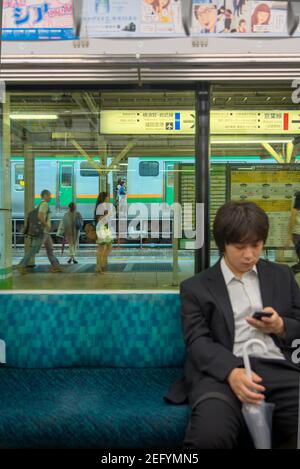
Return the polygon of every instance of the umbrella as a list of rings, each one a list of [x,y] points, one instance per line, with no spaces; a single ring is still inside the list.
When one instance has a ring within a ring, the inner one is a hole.
[[[4,340],[0,340],[0,363],[6,363],[6,345]]]
[[[242,408],[242,412],[256,449],[271,449],[272,419],[274,404],[263,401],[258,404],[243,404]],[[260,345],[265,352],[267,351],[266,345],[261,340],[255,339],[251,339],[244,344],[243,351],[243,356],[246,372],[249,379],[252,379],[250,362],[247,350],[249,346],[255,344]]]
[[[61,255],[63,255],[66,242],[66,240],[63,236],[62,240],[62,244]]]

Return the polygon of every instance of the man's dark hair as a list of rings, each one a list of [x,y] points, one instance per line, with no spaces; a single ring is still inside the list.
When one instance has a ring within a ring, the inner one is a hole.
[[[51,193],[49,190],[45,189],[41,192],[41,195],[40,193],[42,200],[46,195],[50,195]]]
[[[213,229],[214,238],[221,254],[225,252],[225,245],[230,244],[238,243],[245,244],[254,244],[260,241],[265,242],[268,236],[269,224],[268,216],[259,206],[252,202],[238,201],[230,201],[218,209],[214,222]]]

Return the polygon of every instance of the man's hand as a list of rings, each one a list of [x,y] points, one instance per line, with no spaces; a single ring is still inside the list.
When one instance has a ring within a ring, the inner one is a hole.
[[[264,397],[263,393],[266,389],[261,385],[257,383],[261,383],[262,379],[256,373],[252,372],[252,381],[247,377],[246,370],[241,368],[234,368],[229,374],[227,378],[229,384],[232,390],[237,397],[242,403],[251,404],[260,404]]]
[[[249,316],[245,318],[247,322],[258,330],[266,334],[274,334],[283,339],[285,334],[285,329],[284,322],[282,318],[274,309],[270,307],[266,307],[261,311],[273,313],[271,317],[264,317],[263,316],[261,320],[257,320]]]

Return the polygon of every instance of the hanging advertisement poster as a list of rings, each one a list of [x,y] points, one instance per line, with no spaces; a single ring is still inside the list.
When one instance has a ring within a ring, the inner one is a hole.
[[[267,34],[273,36],[288,36],[287,27],[287,1],[269,0],[193,0],[192,21],[192,35],[195,36],[206,34],[213,35],[223,34],[222,35],[257,36],[264,36]],[[299,28],[295,34],[299,36]]]
[[[84,0],[81,34],[87,37],[145,37],[184,36],[181,17],[181,4],[180,0]]]
[[[181,3],[179,0],[139,0],[141,10],[140,23],[140,31],[141,35],[145,35],[149,34],[153,36],[174,35],[184,36],[183,26],[182,26]]]
[[[282,1],[268,1],[264,2],[260,1],[251,1],[250,7],[251,15],[251,33],[270,33],[278,35],[287,33],[287,2]]]
[[[111,37],[134,36],[137,31],[139,17],[136,0],[84,0],[83,7],[81,34],[86,37]]]
[[[185,37],[182,22],[181,0],[83,0],[81,32],[82,37],[131,37],[135,38],[144,37],[154,38],[165,37]],[[253,36],[287,36],[287,1],[271,0],[193,0],[191,36],[196,37],[203,35]],[[72,7],[73,0],[3,0],[3,40],[51,40],[74,39]],[[300,36],[300,26],[294,35]]]
[[[16,40],[20,41],[33,40],[53,40],[74,39],[72,4],[72,0],[3,0],[3,21],[2,40]]]

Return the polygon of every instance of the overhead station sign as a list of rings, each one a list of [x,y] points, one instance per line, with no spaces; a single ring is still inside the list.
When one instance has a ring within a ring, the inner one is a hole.
[[[124,111],[101,111],[100,126],[100,132],[104,134],[190,134],[195,134],[195,114],[194,110],[188,111],[148,110],[126,110]]]
[[[195,110],[180,110],[176,111],[160,110],[124,110],[122,111],[101,111],[100,126],[100,132],[103,134],[167,134],[195,134]],[[242,135],[253,134],[300,134],[300,111],[272,111],[268,110],[252,111],[221,111],[211,111],[211,121],[210,126],[211,134],[219,135],[234,134]]]
[[[211,133],[216,134],[296,134],[300,133],[300,111],[265,110],[255,111],[225,111],[212,111],[211,118]]]

